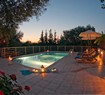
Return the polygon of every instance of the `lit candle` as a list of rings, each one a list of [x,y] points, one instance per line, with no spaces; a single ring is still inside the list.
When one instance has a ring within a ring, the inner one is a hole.
[[[35,72],[35,69],[32,69],[32,72]]]
[[[36,68],[35,72],[38,73],[39,72]]]
[[[46,51],[49,52],[49,50]]]
[[[103,51],[101,51],[101,54],[103,54]]]
[[[53,72],[57,72],[57,69],[56,68],[52,68],[51,71]]]
[[[42,64],[41,68],[41,72],[44,73],[45,72],[45,68]]]
[[[10,55],[8,58],[9,61],[12,61],[12,57]]]

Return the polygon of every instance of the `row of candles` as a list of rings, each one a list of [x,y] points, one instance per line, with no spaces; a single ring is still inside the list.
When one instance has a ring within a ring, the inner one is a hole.
[[[56,68],[48,69],[46,69],[42,64],[41,69],[32,69],[32,72],[39,73],[39,72],[44,73],[57,72],[57,69]]]

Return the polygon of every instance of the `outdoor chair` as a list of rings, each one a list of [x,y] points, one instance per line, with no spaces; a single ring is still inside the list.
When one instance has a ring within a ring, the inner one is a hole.
[[[79,57],[75,57],[75,58],[78,64],[79,63],[95,63],[97,61],[96,57],[98,56],[98,52],[96,50],[84,56]]]
[[[97,52],[93,49],[90,49],[92,50],[82,52],[78,52],[76,57],[75,58],[75,59],[85,57],[89,57],[90,56],[95,52]]]

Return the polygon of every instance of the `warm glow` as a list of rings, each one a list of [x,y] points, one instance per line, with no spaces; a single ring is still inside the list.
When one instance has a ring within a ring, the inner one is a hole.
[[[73,53],[73,49],[72,48],[69,52],[72,54]]]
[[[41,68],[41,72],[44,73],[45,72],[45,68],[42,64]]]
[[[101,73],[103,66],[103,62],[101,56],[97,56],[97,60],[99,64],[98,65],[98,72]]]
[[[103,55],[103,51],[101,51],[101,55]]]
[[[12,61],[12,57],[10,55],[8,58],[8,61]]]
[[[86,49],[86,53],[88,53],[88,49]]]
[[[41,73],[41,77],[43,77],[43,79],[46,75],[46,73]]]
[[[49,52],[49,50],[46,51]]]
[[[33,72],[35,72],[35,69],[32,69]]]
[[[38,73],[39,71],[37,69],[33,69],[32,72]]]
[[[56,72],[57,70],[58,69],[54,68],[50,70],[53,72]]]
[[[100,53],[100,49],[98,47],[98,53]]]
[[[39,72],[36,68],[35,72],[38,73]]]

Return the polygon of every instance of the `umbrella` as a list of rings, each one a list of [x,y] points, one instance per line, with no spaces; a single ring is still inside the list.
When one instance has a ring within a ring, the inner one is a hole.
[[[91,30],[90,30],[80,33],[79,37],[80,35],[80,37],[84,37],[88,39],[88,40],[92,38],[96,38],[101,36],[101,34],[93,31]]]
[[[88,38],[86,37],[82,37],[81,40],[87,40],[88,41],[88,45],[91,45],[91,40],[95,40],[97,38],[95,37]]]
[[[91,30],[87,30],[87,31],[80,33],[79,36],[82,37],[81,40],[88,40],[88,45],[90,44],[91,45],[91,40],[95,40],[96,38],[101,36],[101,34],[93,31]],[[89,44],[89,40],[90,42]]]
[[[83,37],[82,36],[81,40],[95,40],[97,38],[95,37],[91,38]]]

